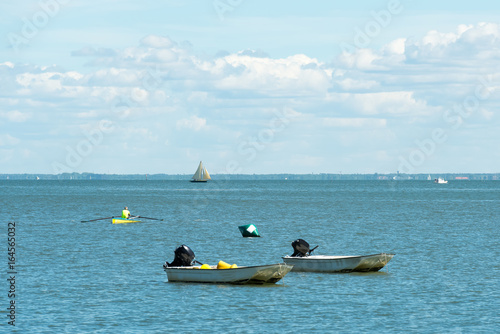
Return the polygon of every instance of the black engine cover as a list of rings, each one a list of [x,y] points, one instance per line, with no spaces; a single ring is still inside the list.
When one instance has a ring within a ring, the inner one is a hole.
[[[169,267],[175,267],[192,266],[195,258],[195,254],[194,253],[189,247],[185,245],[182,245],[177,248],[174,250],[175,256],[174,261],[171,263],[166,262],[166,266]]]
[[[290,256],[295,257],[305,257],[310,251],[309,245],[305,240],[301,239],[298,239],[294,241],[291,244],[295,252]]]

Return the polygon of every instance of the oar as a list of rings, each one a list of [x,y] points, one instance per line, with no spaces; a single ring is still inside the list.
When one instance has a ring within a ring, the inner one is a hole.
[[[115,217],[116,216],[112,216],[112,217],[101,218],[97,219],[82,221],[81,221],[82,223],[87,222],[89,222],[101,220],[111,219]]]
[[[160,219],[147,217],[141,216],[137,216],[137,218],[141,218],[153,220],[164,221],[164,219]]]

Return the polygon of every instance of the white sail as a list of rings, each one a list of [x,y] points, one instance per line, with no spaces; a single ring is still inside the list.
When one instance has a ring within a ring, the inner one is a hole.
[[[202,178],[202,163],[201,161],[197,169],[192,178],[192,179],[197,180],[198,178],[198,180]]]
[[[203,178],[207,180],[211,180],[211,178],[206,168],[204,168],[203,171]]]
[[[192,178],[193,181],[206,181],[211,179],[211,178],[207,170],[203,166],[201,160],[200,163],[197,169]]]

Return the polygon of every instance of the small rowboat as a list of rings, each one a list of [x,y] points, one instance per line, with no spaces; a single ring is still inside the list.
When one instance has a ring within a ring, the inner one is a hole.
[[[142,222],[139,220],[137,220],[133,218],[127,218],[116,217],[112,218],[112,224],[118,224],[129,223]]]
[[[290,272],[293,266],[283,263],[275,264],[255,266],[244,266],[235,268],[223,269],[217,269],[217,266],[209,266],[211,269],[204,269],[200,266],[166,267],[165,265],[164,270],[166,271],[169,282],[211,283],[244,284],[264,284],[275,283],[282,279],[286,274]]]
[[[357,256],[337,256],[315,255],[300,257],[294,257],[288,256],[282,257],[285,263],[293,266],[292,272],[339,272],[343,273],[358,272],[373,272],[378,271],[384,267],[393,257],[396,254],[380,253],[380,254]]]

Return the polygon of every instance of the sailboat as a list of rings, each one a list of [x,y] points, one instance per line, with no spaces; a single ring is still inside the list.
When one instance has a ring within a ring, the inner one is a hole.
[[[193,182],[206,182],[209,180],[211,180],[211,178],[206,168],[202,166],[204,165],[202,163],[200,160],[200,163],[195,173],[190,181]]]

